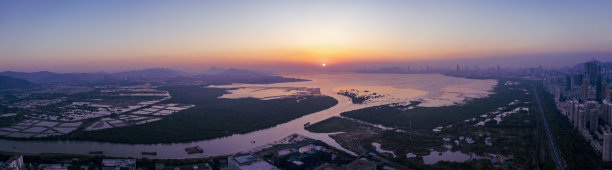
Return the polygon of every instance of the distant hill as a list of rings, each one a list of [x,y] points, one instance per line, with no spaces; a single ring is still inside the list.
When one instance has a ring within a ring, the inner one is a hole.
[[[186,77],[171,79],[172,82],[180,82],[199,81],[203,81],[210,84],[223,84],[240,83],[263,84],[285,82],[306,81],[306,80],[294,78],[289,78],[278,76],[272,75],[268,73],[263,72],[232,68],[226,69],[213,67],[206,72],[205,73]]]
[[[190,74],[180,71],[164,68],[154,68],[113,73],[97,72],[99,73],[56,73],[45,71],[28,73],[22,72],[14,72],[10,71],[0,72],[0,76],[8,76],[22,79],[39,84],[60,84],[83,85],[99,85],[122,84],[129,84],[137,82],[159,82],[182,83],[186,83],[194,81],[200,81],[211,84],[244,83],[273,83],[293,81],[305,81],[300,79],[287,78],[276,76],[263,72],[231,68],[227,69],[212,67],[206,72],[199,74]]]
[[[36,85],[26,80],[12,77],[6,76],[0,76],[0,90],[6,89],[23,88],[28,88],[35,87]]]
[[[103,82],[108,81],[108,77],[106,77],[105,73],[56,73],[45,71],[28,73],[24,72],[17,72],[7,71],[5,72],[0,72],[0,76],[8,76],[27,80],[28,81],[39,84],[80,84],[92,82]]]
[[[399,67],[382,67],[384,68],[372,69],[364,69],[358,70],[355,72],[360,73],[390,73],[399,74],[406,73],[410,73],[410,70],[401,68]]]
[[[24,79],[34,83],[45,84],[111,84],[124,83],[138,81],[165,81],[167,79],[186,75],[186,73],[169,69],[161,68],[152,68],[148,69],[111,73],[100,72],[98,73],[56,73],[45,71],[28,73],[24,72],[11,72],[13,71],[0,72],[0,75],[14,77]]]
[[[55,77],[59,75],[59,74],[51,72],[45,71],[36,72],[28,73],[24,72],[20,72],[4,71],[6,72],[1,72],[0,75],[4,76],[8,76],[18,78],[27,80],[31,82],[35,82],[39,83],[50,77]]]
[[[584,71],[584,64],[587,63],[588,62],[585,62],[583,63],[577,64],[570,68],[574,71],[576,71],[580,72]],[[604,68],[608,69],[612,69],[612,62],[602,62],[595,60],[595,62],[599,65],[600,65]],[[587,61],[589,62],[593,62],[591,61]]]
[[[142,79],[148,79],[152,80],[159,79],[164,79],[183,76],[187,76],[188,74],[183,72],[165,68],[150,68],[152,69],[148,69],[129,71],[121,72],[117,73],[113,73],[109,74],[109,76],[117,78],[123,78]]]
[[[219,74],[226,71],[226,69],[219,68],[212,66],[214,67],[209,68],[208,70],[203,73],[205,74]]]

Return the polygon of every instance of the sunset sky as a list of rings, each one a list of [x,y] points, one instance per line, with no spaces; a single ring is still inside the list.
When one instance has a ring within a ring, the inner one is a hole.
[[[108,71],[152,67],[169,67],[202,68],[211,66],[257,68],[292,66],[319,66],[326,62],[329,67],[352,64],[361,66],[371,63],[383,63],[442,61],[465,59],[482,59],[507,56],[535,56],[561,54],[612,54],[612,0],[576,1],[435,1],[420,2],[403,0],[392,1],[352,0],[264,1],[260,0],[244,1],[225,0],[220,1],[14,1],[2,0],[0,4],[0,70],[31,71],[47,70],[64,72],[77,71]]]

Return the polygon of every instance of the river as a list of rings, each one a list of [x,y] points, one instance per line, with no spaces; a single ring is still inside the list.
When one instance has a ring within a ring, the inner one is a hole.
[[[237,84],[225,86],[214,86],[218,88],[272,87],[313,87],[320,88],[322,94],[332,97],[338,101],[337,105],[321,111],[313,113],[273,127],[244,134],[235,134],[230,136],[213,139],[182,143],[164,144],[130,144],[87,141],[65,141],[31,140],[25,141],[0,139],[0,151],[31,153],[59,153],[88,155],[89,151],[97,150],[103,151],[106,156],[127,157],[142,158],[141,152],[157,152],[157,156],[143,156],[148,158],[169,159],[198,158],[233,154],[241,152],[254,151],[258,149],[292,134],[300,134],[310,138],[320,140],[336,148],[353,153],[343,148],[325,133],[312,133],[303,129],[306,122],[315,123],[344,112],[374,106],[417,100],[423,100],[423,106],[431,107],[454,104],[466,98],[484,97],[490,94],[493,86],[498,82],[494,80],[478,80],[444,76],[437,74],[366,74],[344,73],[342,74],[285,75],[283,76],[307,79],[312,81],[267,84]],[[339,89],[352,88],[366,88],[382,94],[388,93],[392,95],[361,104],[353,104],[348,97],[336,94]],[[187,154],[183,149],[194,146],[203,147],[204,153],[198,154]],[[403,94],[393,94],[399,92]]]

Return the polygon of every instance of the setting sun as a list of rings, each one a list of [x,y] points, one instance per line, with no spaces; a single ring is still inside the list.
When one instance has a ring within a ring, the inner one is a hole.
[[[466,1],[344,0],[277,1],[273,0],[225,1],[112,0],[96,1],[69,0],[56,2],[46,0],[18,1],[0,0],[0,169],[179,169],[195,167],[205,169],[452,169],[612,169],[612,39],[612,0],[576,1],[539,1],[525,0],[503,1],[471,0]],[[77,160],[66,164],[59,160]]]

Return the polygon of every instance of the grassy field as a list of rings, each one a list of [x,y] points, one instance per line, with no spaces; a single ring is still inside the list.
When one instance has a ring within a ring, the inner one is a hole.
[[[464,105],[435,108],[423,108],[426,110],[409,110],[404,112],[390,107],[386,110],[378,107],[368,109],[371,113],[366,121],[376,120],[385,121],[392,119],[399,119],[392,121],[401,123],[385,124],[404,128],[405,132],[376,130],[376,128],[358,123],[341,117],[334,117],[314,124],[306,129],[315,132],[347,132],[332,136],[336,141],[349,150],[359,153],[375,152],[375,148],[370,144],[374,142],[381,144],[382,149],[393,151],[399,157],[392,157],[387,154],[377,154],[407,167],[417,169],[446,169],[450,167],[457,169],[492,169],[493,165],[487,160],[473,160],[461,163],[442,161],[432,165],[424,164],[421,156],[430,154],[430,149],[438,151],[446,151],[445,145],[452,146],[450,150],[479,155],[498,154],[507,156],[513,154],[513,161],[509,168],[531,169],[536,168],[536,120],[531,92],[527,95],[523,89],[530,89],[531,81],[521,81],[520,85],[500,85],[494,89],[496,94],[480,100],[474,100]],[[511,111],[517,108],[527,108],[529,111],[521,111],[504,117],[501,122],[491,121],[481,126],[475,126],[476,122],[493,117],[489,112],[494,111],[501,107],[501,112]],[[451,142],[460,138],[460,136],[469,137],[475,141],[471,144],[464,143],[457,145]],[[406,124],[401,122],[409,122],[407,118],[420,118],[412,122],[413,129],[405,128]],[[443,128],[442,132],[433,132],[432,127],[452,125],[452,127]],[[485,142],[485,138],[491,138],[493,145],[489,147]],[[405,158],[406,153],[417,154],[416,158]],[[467,122],[463,120],[475,118],[477,120]],[[479,117],[483,114],[489,114],[487,118]],[[442,138],[447,138],[452,141],[446,142]],[[419,116],[413,114],[417,113],[424,114]],[[450,116],[440,120],[442,116]],[[512,101],[516,104],[509,105]],[[424,111],[431,111],[429,114]]]
[[[514,86],[509,86],[503,85],[504,80],[499,82],[502,83],[493,89],[495,93],[485,98],[474,99],[462,105],[458,105],[439,107],[418,107],[413,109],[403,110],[406,106],[399,106],[395,107],[386,105],[386,106],[371,107],[347,112],[340,114],[343,116],[363,120],[368,122],[406,129],[410,127],[417,129],[432,129],[438,126],[449,124],[478,116],[478,115],[493,111],[498,108],[508,104],[517,98],[524,97],[524,92]]]
[[[330,107],[337,104],[336,100],[327,96],[303,96],[298,103],[295,98],[290,98],[270,100],[261,100],[252,98],[236,99],[218,99],[222,94],[226,93],[224,89],[210,88],[204,88],[197,86],[171,86],[163,89],[169,91],[173,97],[163,103],[172,103],[193,104],[197,106],[169,116],[160,121],[140,125],[87,132],[75,132],[62,138],[130,143],[166,143],[192,141],[227,136],[234,134],[245,133],[274,126]]]
[[[316,123],[309,126],[305,127],[306,130],[317,133],[324,133],[343,132],[347,132],[356,130],[358,128],[363,125],[359,123],[346,119],[334,116],[325,120]]]

